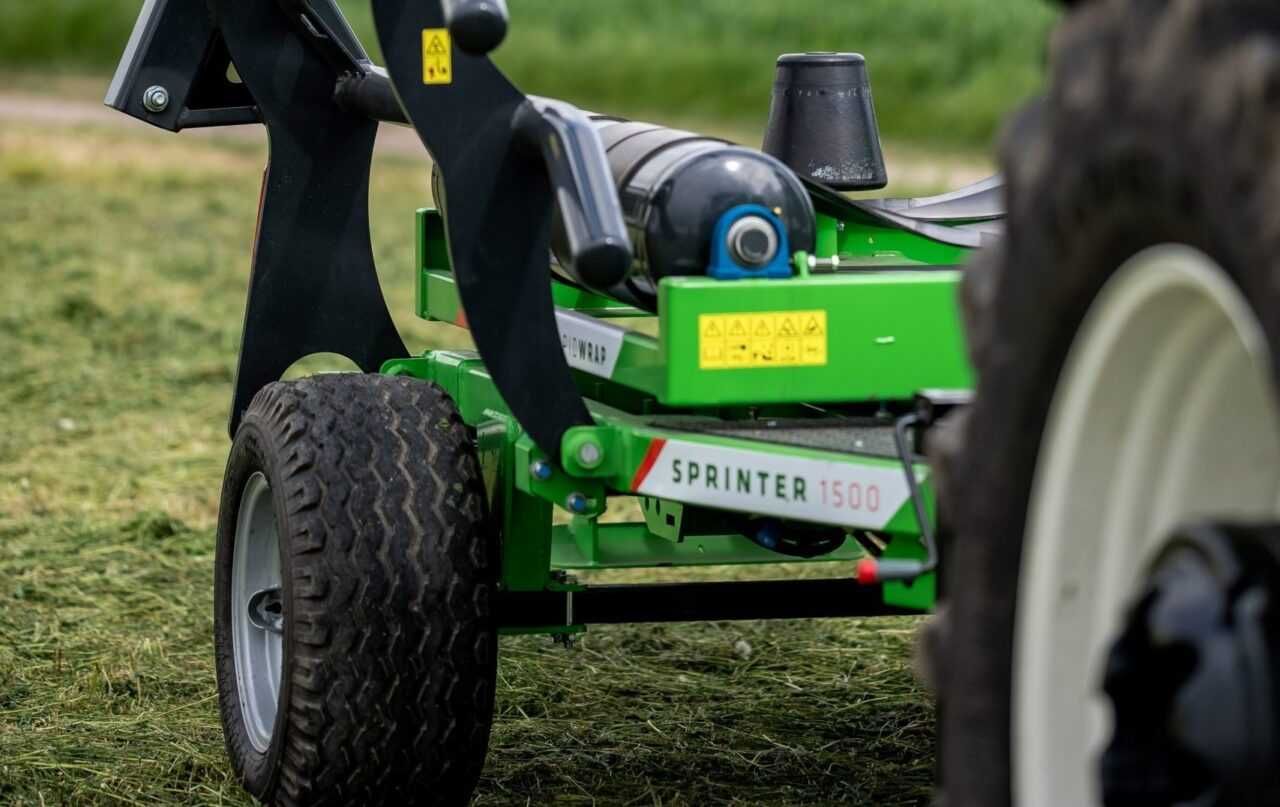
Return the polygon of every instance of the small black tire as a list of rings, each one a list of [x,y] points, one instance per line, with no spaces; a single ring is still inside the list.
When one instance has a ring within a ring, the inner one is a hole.
[[[496,537],[487,519],[484,488],[472,438],[453,403],[438,386],[409,378],[345,374],[274,383],[257,393],[237,430],[225,473],[218,526],[215,577],[215,650],[221,720],[232,769],[249,793],[264,803],[284,805],[467,804],[474,790],[484,761],[493,713],[497,646],[491,611],[498,570]],[[278,665],[278,699],[269,742],[251,740],[240,695],[232,611],[237,525],[246,484],[254,477],[267,482],[279,549],[282,663]]]
[[[1280,353],[1280,284],[1276,283],[1280,238],[1274,212],[1280,207],[1280,186],[1275,182],[1280,128],[1280,6],[1269,0],[1099,0],[1077,4],[1054,34],[1049,94],[1013,117],[999,151],[1009,214],[1003,242],[979,254],[965,272],[961,301],[977,382],[974,404],[937,429],[930,450],[939,481],[940,504],[952,529],[943,567],[948,616],[933,666],[939,673],[941,782],[948,807],[1003,807],[1014,802],[1013,678],[1016,608],[1030,497],[1048,414],[1068,352],[1089,308],[1117,269],[1149,246],[1180,243],[1215,260],[1253,311],[1276,358]]]

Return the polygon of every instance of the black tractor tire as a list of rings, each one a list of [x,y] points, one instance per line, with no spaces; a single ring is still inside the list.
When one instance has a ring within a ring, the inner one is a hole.
[[[493,714],[497,646],[491,611],[499,571],[496,539],[486,514],[485,492],[472,439],[451,399],[435,384],[401,377],[343,374],[270,384],[256,395],[237,430],[226,469],[218,524],[215,578],[215,648],[221,718],[232,770],[250,794],[268,805],[461,805],[469,802],[483,765]],[[232,571],[242,493],[253,474],[264,475],[269,486],[279,544],[283,647],[277,711],[265,753],[250,743],[240,702],[232,634]]]
[[[1008,229],[1001,243],[980,253],[966,270],[962,291],[963,315],[977,380],[974,404],[942,424],[931,440],[931,454],[939,479],[941,508],[951,527],[943,571],[947,618],[931,666],[937,671],[940,708],[940,774],[946,807],[1003,807],[1012,803],[1011,689],[1016,607],[1025,522],[1040,443],[1057,380],[1082,319],[1105,282],[1131,257],[1151,246],[1173,242],[1198,249],[1219,263],[1253,309],[1272,348],[1280,343],[1280,53],[1280,5],[1271,0],[1094,0],[1071,11],[1053,35],[1049,92],[1012,119],[1001,142],[1000,163],[1007,181]]]

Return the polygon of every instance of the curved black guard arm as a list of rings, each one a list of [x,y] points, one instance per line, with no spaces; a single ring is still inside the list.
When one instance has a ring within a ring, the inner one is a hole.
[[[408,355],[381,293],[372,255],[368,210],[368,183],[377,123],[343,110],[334,100],[335,68],[274,3],[213,0],[214,16],[238,72],[259,108],[268,131],[269,160],[264,179],[242,342],[230,419],[232,434],[256,391],[279,378],[297,360],[314,352],[331,352],[347,356],[366,372],[376,372],[385,360]],[[323,10],[332,0],[314,0],[310,5]]]
[[[452,267],[472,335],[499,392],[524,429],[544,452],[558,460],[562,436],[570,427],[593,424],[568,368],[556,323],[549,282],[550,234],[555,196],[546,164],[527,145],[528,132],[549,131],[526,116],[538,109],[485,57],[454,50],[449,84],[425,84],[423,73],[423,38],[426,31],[447,27],[442,0],[372,0],[374,18],[389,74],[405,112],[437,164],[443,179],[445,224]],[[580,196],[585,177],[594,176],[587,157],[592,141],[579,141],[570,115],[563,115],[546,123],[582,162],[569,172],[577,179],[558,189],[562,200],[578,194],[578,204],[583,210],[579,244],[588,247],[621,231],[621,218],[597,229],[584,209],[599,210],[598,201]],[[593,143],[604,157],[598,138]]]

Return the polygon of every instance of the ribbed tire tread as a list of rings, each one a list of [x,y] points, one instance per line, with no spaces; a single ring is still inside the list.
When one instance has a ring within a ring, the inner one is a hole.
[[[497,637],[489,614],[497,576],[496,546],[487,522],[483,484],[472,440],[452,401],[435,385],[409,378],[342,374],[271,384],[254,398],[239,429],[228,470],[248,457],[265,454],[266,472],[283,513],[286,635],[281,710],[264,777],[244,776],[247,743],[239,733],[234,679],[220,681],[229,753],[250,792],[267,802],[283,805],[360,804],[466,804],[480,774],[492,721]],[[218,640],[221,680],[231,648]]]

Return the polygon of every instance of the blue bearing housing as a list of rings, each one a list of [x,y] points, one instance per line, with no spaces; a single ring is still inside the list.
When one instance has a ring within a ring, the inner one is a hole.
[[[721,280],[731,280],[757,278],[789,278],[792,274],[788,234],[781,220],[771,211],[761,205],[747,204],[733,207],[722,215],[714,228],[711,243],[711,258],[706,272],[708,276]],[[756,229],[748,233],[748,237],[752,235],[760,236],[760,229],[766,227],[772,230],[773,240],[766,253],[762,250],[760,254],[769,256],[762,262],[745,260],[734,252],[732,235],[738,224],[755,223]]]

